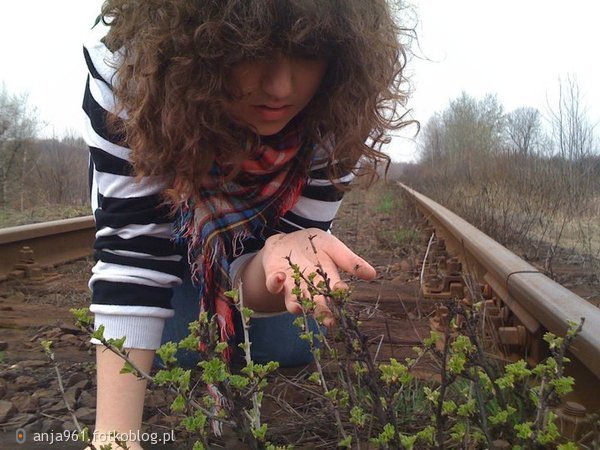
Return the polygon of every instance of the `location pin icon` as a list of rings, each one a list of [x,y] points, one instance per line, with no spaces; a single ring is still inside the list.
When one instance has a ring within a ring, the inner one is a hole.
[[[19,444],[23,444],[26,440],[26,431],[22,428],[20,428],[16,430],[16,442]]]

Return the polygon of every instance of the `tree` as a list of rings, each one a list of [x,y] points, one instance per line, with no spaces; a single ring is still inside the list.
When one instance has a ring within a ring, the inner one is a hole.
[[[498,101],[496,96],[489,94],[480,100],[472,97],[463,92],[461,96],[451,101],[447,109],[440,114],[433,117],[426,125],[423,130],[420,149],[422,158],[433,164],[436,159],[447,166],[457,176],[471,180],[478,166],[485,162],[486,157],[496,152],[499,147],[504,127],[503,107]]]
[[[9,200],[9,184],[20,187],[22,192],[24,176],[27,164],[27,150],[32,140],[38,132],[39,123],[36,110],[28,105],[28,97],[27,93],[10,94],[3,83],[0,90],[0,208],[5,208]]]
[[[437,112],[428,120],[421,133],[419,143],[420,160],[434,168],[436,164],[440,164],[446,152],[444,145],[444,131],[445,131],[441,116]]]
[[[525,156],[535,153],[542,141],[541,134],[541,116],[538,110],[532,107],[521,107],[506,115],[506,132],[510,147],[520,155]]]
[[[568,76],[566,81],[560,80],[559,85],[559,95],[558,104],[555,109],[550,108],[550,119],[556,147],[560,156],[569,161],[579,161],[589,156],[593,153],[593,149],[595,141],[594,134],[594,126],[588,122],[586,109],[583,105],[583,97],[581,93],[576,79]]]
[[[46,203],[67,205],[83,205],[89,201],[88,174],[88,155],[87,146],[83,140],[72,133],[61,139],[56,138],[37,141],[36,146],[37,162],[35,167],[36,171],[36,183],[41,196]]]
[[[562,189],[570,195],[568,202],[569,207],[573,214],[580,214],[589,207],[589,200],[596,194],[598,182],[596,174],[596,168],[597,159],[592,158],[597,151],[598,142],[595,137],[595,126],[590,123],[583,102],[583,96],[579,88],[576,78],[570,76],[565,80],[560,80],[558,104],[554,109],[550,108],[550,120],[555,149],[559,158],[564,161],[563,172],[560,177]]]

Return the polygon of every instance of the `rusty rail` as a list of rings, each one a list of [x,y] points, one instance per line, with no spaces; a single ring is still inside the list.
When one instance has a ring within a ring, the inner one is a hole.
[[[95,231],[93,216],[86,216],[77,218],[0,229],[0,281],[8,278],[20,261],[23,247],[29,247],[33,252],[33,256],[36,264],[43,268],[85,257],[91,254]]]
[[[588,395],[597,388],[600,376],[600,309],[591,304],[541,273],[535,268],[449,210],[407,186],[399,183],[415,202],[418,208],[444,239],[451,252],[461,258],[470,272],[479,280],[488,284],[526,328],[531,335],[540,339],[544,328],[562,337],[569,326],[569,322],[579,322],[581,317],[585,318],[585,323],[582,331],[577,337],[570,350],[580,363],[573,363],[584,370],[574,369],[582,380]]]

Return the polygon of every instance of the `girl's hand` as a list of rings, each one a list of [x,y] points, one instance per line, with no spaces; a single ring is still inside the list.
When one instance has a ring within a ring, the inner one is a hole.
[[[286,309],[290,312],[297,314],[301,313],[301,308],[292,292],[294,286],[293,271],[286,257],[290,257],[291,262],[298,265],[301,271],[306,275],[317,270],[317,263],[319,263],[330,280],[330,285],[333,289],[346,288],[345,284],[340,281],[339,269],[364,280],[373,280],[376,275],[375,269],[363,259],[354,253],[336,237],[319,229],[312,228],[287,234],[278,234],[267,239],[264,247],[260,252],[267,290],[272,294],[282,294]],[[324,326],[333,326],[333,319],[323,296],[318,296],[315,300],[317,304],[314,315],[323,317]],[[311,235],[316,254],[310,241]],[[317,276],[315,284],[322,278]]]

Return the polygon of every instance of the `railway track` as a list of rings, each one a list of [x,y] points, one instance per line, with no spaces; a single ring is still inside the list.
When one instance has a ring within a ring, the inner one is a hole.
[[[93,216],[82,217],[0,229],[0,282],[9,278],[22,278],[41,279],[48,270],[54,266],[91,255],[95,232]]]
[[[465,293],[464,274],[472,275],[482,286],[490,318],[496,328],[495,333],[503,349],[512,355],[526,356],[532,364],[546,356],[542,336],[546,330],[562,336],[569,326],[569,321],[578,322],[583,316],[586,323],[571,348],[573,362],[568,367],[577,382],[573,399],[592,410],[600,408],[600,396],[588,395],[597,391],[600,376],[600,309],[545,276],[532,266],[445,208],[406,186],[401,185],[404,191],[414,202],[432,228],[426,232],[435,234],[436,240],[427,258],[435,263],[438,276],[423,272],[422,289],[425,298],[440,299],[456,297]],[[43,279],[44,272],[53,266],[90,255],[94,237],[93,216],[56,221],[0,230],[0,281],[12,278],[28,277],[34,279]]]
[[[572,398],[592,410],[600,409],[600,398],[589,393],[598,392],[600,375],[600,309],[549,278],[532,266],[449,210],[407,186],[399,183],[406,194],[414,203],[430,226],[428,232],[434,235],[437,243],[428,259],[435,268],[436,274],[422,279],[422,290],[425,298],[457,298],[464,294],[465,273],[480,283],[483,297],[487,306],[488,322],[495,328],[494,333],[507,356],[526,357],[533,365],[547,355],[546,345],[542,338],[545,332],[549,331],[559,336],[565,335],[570,323],[578,323],[582,317],[585,321],[584,327],[570,348],[572,361],[566,369],[576,381]]]

